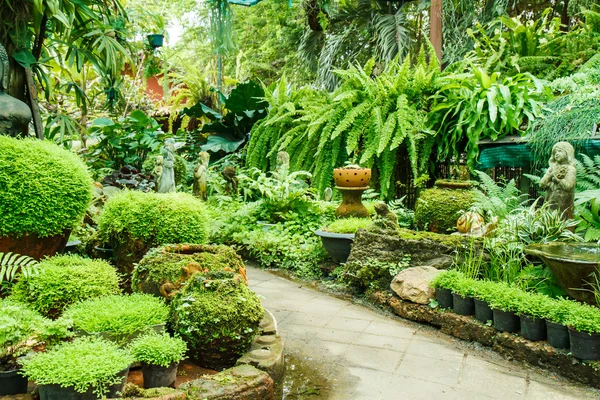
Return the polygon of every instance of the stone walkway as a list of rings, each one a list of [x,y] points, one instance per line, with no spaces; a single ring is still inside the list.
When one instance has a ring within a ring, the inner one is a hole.
[[[295,371],[293,380],[305,379],[310,385],[300,393],[284,390],[284,398],[364,400],[479,399],[600,399],[600,392],[551,375],[542,370],[511,362],[480,346],[455,339],[440,333],[436,329],[382,314],[365,307],[333,297],[259,269],[248,267],[249,286],[262,297],[263,305],[273,313],[278,321],[279,332],[285,341],[288,369],[302,368],[301,372]]]

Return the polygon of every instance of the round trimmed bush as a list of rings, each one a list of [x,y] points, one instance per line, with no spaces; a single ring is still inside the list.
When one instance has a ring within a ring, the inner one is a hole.
[[[447,233],[456,230],[457,221],[460,216],[460,211],[466,211],[474,204],[477,192],[473,190],[465,190],[459,189],[455,190],[451,190],[439,188],[432,188],[423,191],[420,195],[415,206],[415,223],[419,229],[425,229],[432,232]]]
[[[92,180],[84,163],[77,155],[53,143],[34,139],[25,139],[21,140],[0,135],[0,237],[7,236],[19,237],[25,234],[34,234],[40,237],[54,236],[74,227],[81,219],[92,199]]]
[[[232,247],[220,245],[166,245],[149,251],[139,263],[134,268],[132,279],[132,290],[155,295],[167,297],[174,291],[178,289],[194,274],[199,272],[222,271],[230,271],[245,276],[245,267],[241,258]]]
[[[198,274],[192,277],[171,304],[173,331],[187,342],[191,358],[197,360],[201,366],[219,370],[233,366],[238,358],[248,350],[253,339],[258,332],[260,321],[265,313],[257,295],[246,286],[241,279],[236,279],[233,273],[227,272]]]
[[[106,204],[98,222],[98,232],[99,238],[112,246],[117,268],[129,278],[133,268],[133,264],[139,262],[143,256],[150,248],[169,243],[205,243],[208,239],[209,230],[207,213],[203,202],[189,194],[181,193],[145,193],[137,191],[125,191],[110,198]]]
[[[12,289],[11,298],[27,304],[44,315],[54,318],[59,316],[65,308],[80,301],[108,295],[120,293],[118,276],[114,267],[104,261],[88,259],[73,255],[65,255],[44,259],[38,266],[39,272],[27,278],[21,278]]]

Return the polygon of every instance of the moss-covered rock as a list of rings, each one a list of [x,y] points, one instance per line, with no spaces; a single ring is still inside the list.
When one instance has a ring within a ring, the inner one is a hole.
[[[215,271],[228,271],[240,274],[245,278],[245,267],[241,258],[232,247],[220,245],[189,245],[167,245],[150,250],[134,269],[132,279],[132,290],[152,294],[156,296],[163,296],[168,297],[172,293],[180,288],[193,274],[201,272],[203,273]]]
[[[425,229],[432,232],[447,233],[452,232],[456,230],[456,223],[460,215],[460,211],[466,211],[472,206],[476,198],[477,192],[473,190],[451,190],[440,188],[433,188],[423,191],[416,202],[415,211],[415,224],[420,229]]]
[[[145,193],[137,191],[125,191],[110,198],[106,204],[98,222],[98,236],[100,240],[111,245],[118,270],[126,275],[126,285],[133,270],[133,264],[139,262],[143,256],[150,248],[170,243],[193,243],[202,244],[208,240],[208,219],[204,203],[191,195],[183,193],[170,193],[166,194],[152,193]]]
[[[259,323],[264,314],[264,310],[257,295],[244,284],[243,279],[236,279],[235,274],[228,272],[214,272],[205,274],[195,274],[181,290],[171,303],[172,311],[172,327],[175,333],[181,336],[187,342],[190,356],[199,362],[201,366],[219,370],[233,366],[238,358],[242,356],[249,348],[253,339],[259,330]]]

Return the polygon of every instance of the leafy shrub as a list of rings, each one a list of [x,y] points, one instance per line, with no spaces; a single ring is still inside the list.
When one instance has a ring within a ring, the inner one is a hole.
[[[451,190],[436,188],[432,188],[423,191],[420,195],[415,206],[415,223],[419,229],[426,229],[433,232],[445,233],[455,230],[457,221],[460,215],[460,211],[465,211],[469,209],[475,201],[477,195],[477,191],[467,190]]]
[[[554,304],[550,309],[548,313],[547,319],[555,323],[565,325],[567,324],[567,321],[571,313],[578,304],[569,299],[562,299],[554,300]]]
[[[122,343],[132,335],[149,330],[152,326],[166,323],[168,315],[168,308],[162,299],[146,294],[133,294],[131,295],[112,295],[80,302],[72,306],[63,313],[63,318],[72,320],[74,329],[90,334],[101,333],[106,335],[112,340]]]
[[[38,265],[39,273],[30,277],[20,279],[13,288],[11,298],[27,304],[44,315],[52,317],[57,317],[69,306],[79,301],[120,293],[118,286],[119,279],[115,270],[111,265],[104,261],[87,259],[74,255],[64,255],[45,259]]]
[[[241,258],[232,247],[220,245],[167,245],[150,250],[139,263],[135,266],[132,277],[132,290],[157,295],[167,296],[165,284],[173,285],[168,290],[177,289],[189,279],[193,274],[198,272],[221,271],[226,270],[245,275],[245,267]]]
[[[576,331],[592,333],[600,333],[600,309],[597,307],[584,304],[578,304],[569,309],[569,313],[565,320],[565,324]]]
[[[10,235],[19,237],[24,234],[35,234],[41,237],[46,237],[61,234],[66,230],[74,227],[81,219],[92,198],[92,180],[84,164],[77,155],[52,143],[33,139],[20,140],[0,135],[0,237]]]
[[[18,369],[18,357],[25,355],[34,346],[42,342],[50,343],[55,340],[61,339],[68,336],[68,331],[65,323],[52,321],[45,318],[36,312],[19,303],[6,300],[0,300],[0,371],[5,371]]]
[[[134,357],[136,361],[147,364],[168,367],[174,363],[177,363],[183,359],[187,350],[187,345],[180,337],[171,337],[167,334],[158,334],[154,333],[138,337],[127,347]]]
[[[551,309],[556,306],[553,299],[545,295],[533,293],[521,292],[524,293],[521,301],[518,306],[518,310],[519,314],[523,314],[529,316],[533,318],[546,319],[550,314]]]
[[[227,368],[234,365],[236,360],[248,349],[254,337],[258,332],[259,323],[264,315],[264,311],[256,294],[251,291],[243,282],[233,278],[233,273],[222,272],[218,273],[200,274],[194,275],[172,303],[172,322],[174,332],[179,335],[187,342],[192,358],[198,360],[202,366],[217,369]]]
[[[204,204],[199,200],[188,194],[180,193],[161,194],[126,191],[110,198],[106,204],[98,222],[98,235],[101,240],[110,243],[115,253],[117,268],[128,275],[132,272],[133,263],[138,262],[150,248],[169,243],[193,243],[198,244],[205,243],[208,239],[208,219]]]
[[[343,234],[352,234],[356,233],[360,229],[364,229],[372,223],[371,219],[367,218],[356,218],[345,218],[339,219],[333,222],[323,229],[324,231]]]
[[[101,397],[106,395],[110,386],[121,382],[122,378],[116,375],[127,367],[135,360],[127,351],[119,349],[116,345],[98,338],[78,338],[72,342],[59,345],[43,353],[39,353],[30,359],[23,361],[23,370],[25,374],[39,385],[57,385],[74,388],[77,393],[84,393],[91,389],[96,396]]]

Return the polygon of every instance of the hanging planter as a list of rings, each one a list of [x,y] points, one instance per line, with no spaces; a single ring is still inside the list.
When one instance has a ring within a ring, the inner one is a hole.
[[[164,35],[162,34],[149,34],[147,36],[149,43],[150,46],[154,49],[162,47],[164,43]]]

